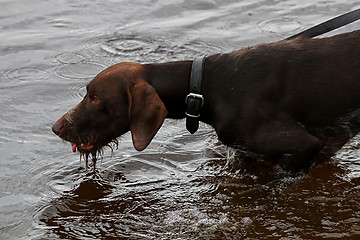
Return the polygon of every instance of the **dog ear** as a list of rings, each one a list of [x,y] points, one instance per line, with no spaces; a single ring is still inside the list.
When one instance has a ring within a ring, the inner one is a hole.
[[[130,87],[128,95],[129,95],[129,124],[133,142],[133,144],[136,150],[141,151],[145,149],[149,144],[161,126],[167,114],[166,108],[164,104],[160,99],[155,89],[151,85],[143,81],[141,81]]]

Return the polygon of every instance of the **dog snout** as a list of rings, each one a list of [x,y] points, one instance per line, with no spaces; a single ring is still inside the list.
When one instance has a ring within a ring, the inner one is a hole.
[[[52,131],[57,135],[59,135],[61,131],[62,127],[62,125],[58,120],[52,127]]]
[[[57,136],[62,137],[63,134],[64,136],[64,132],[66,129],[64,128],[67,128],[67,121],[68,120],[64,119],[64,116],[62,117],[56,121],[52,127],[52,130]]]

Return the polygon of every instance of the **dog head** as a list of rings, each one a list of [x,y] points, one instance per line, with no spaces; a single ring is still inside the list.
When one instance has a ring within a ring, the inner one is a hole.
[[[106,69],[97,75],[87,86],[87,93],[81,102],[63,116],[53,125],[52,129],[54,133],[64,140],[72,143],[73,151],[77,150],[83,154],[91,154],[95,155],[105,146],[112,142],[117,142],[116,138],[129,131],[131,132],[134,147],[139,151],[145,149],[149,144],[161,126],[167,114],[165,106],[155,90],[145,79],[143,75],[143,65],[134,63],[120,63]]]

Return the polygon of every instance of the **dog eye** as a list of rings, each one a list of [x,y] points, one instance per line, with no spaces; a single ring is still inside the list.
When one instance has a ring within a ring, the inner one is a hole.
[[[100,100],[97,96],[93,96],[92,98],[92,102],[95,103],[99,103],[100,101]]]

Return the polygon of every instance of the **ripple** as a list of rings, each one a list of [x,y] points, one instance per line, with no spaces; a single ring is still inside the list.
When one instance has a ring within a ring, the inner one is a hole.
[[[20,82],[29,82],[43,80],[49,77],[49,71],[34,67],[22,67],[24,68],[19,68],[10,70],[5,73],[5,77],[9,78],[10,79],[16,80]]]
[[[140,39],[130,38],[126,38],[122,39],[112,39],[108,40],[101,44],[100,43],[100,48],[104,51],[111,54],[119,55],[126,54],[130,54],[134,52],[143,51],[150,51],[149,47],[147,46],[147,42],[144,41]]]
[[[75,53],[63,53],[58,55],[54,58],[59,62],[65,64],[73,64],[81,62],[86,58],[83,55]]]
[[[85,51],[87,51],[87,54],[98,58],[105,57],[107,58],[101,60],[106,63],[109,61],[108,55],[112,57],[110,64],[112,64],[116,61],[140,61],[146,57],[144,56],[150,55],[153,50],[158,48],[159,43],[158,43],[150,38],[146,38],[132,35],[124,34],[118,34],[116,33],[112,36],[105,36],[101,39],[97,38],[90,41],[85,45]],[[113,58],[116,57],[117,59]]]
[[[223,50],[224,52],[224,48],[217,45],[201,41],[193,41],[185,45],[187,49],[191,50],[198,53],[198,54],[205,53],[213,54],[222,52]]]
[[[66,20],[61,18],[56,18],[58,19],[54,19],[48,22],[50,24],[54,27],[61,28],[65,28],[72,24],[72,22]]]
[[[259,23],[258,22],[258,27],[264,31],[270,32],[273,33],[287,33],[292,32],[298,30],[302,27],[301,23],[296,20],[289,18],[283,18],[279,19],[272,19],[263,21]]]
[[[87,82],[81,81],[80,82],[68,83],[64,86],[62,84],[61,89],[61,95],[57,95],[57,97],[62,98],[66,97],[67,98],[70,96],[71,99],[81,99],[85,96],[86,92],[86,86]]]
[[[58,67],[55,72],[60,77],[61,77],[69,79],[85,79],[94,77],[100,72],[105,69],[105,66],[98,63],[94,63],[84,62],[85,63],[79,62],[81,63],[70,64],[66,64]]]
[[[218,53],[223,51],[223,48],[214,44],[205,42],[198,39],[193,39],[183,43],[175,41],[170,37],[162,37],[156,38],[153,36],[145,36],[127,35],[121,32],[117,32],[112,36],[108,37],[104,36],[103,40],[98,38],[88,42],[85,47],[87,54],[96,56],[98,58],[112,56],[110,64],[121,61],[153,62],[169,61],[190,59],[200,55]],[[109,59],[104,59],[105,63]]]

